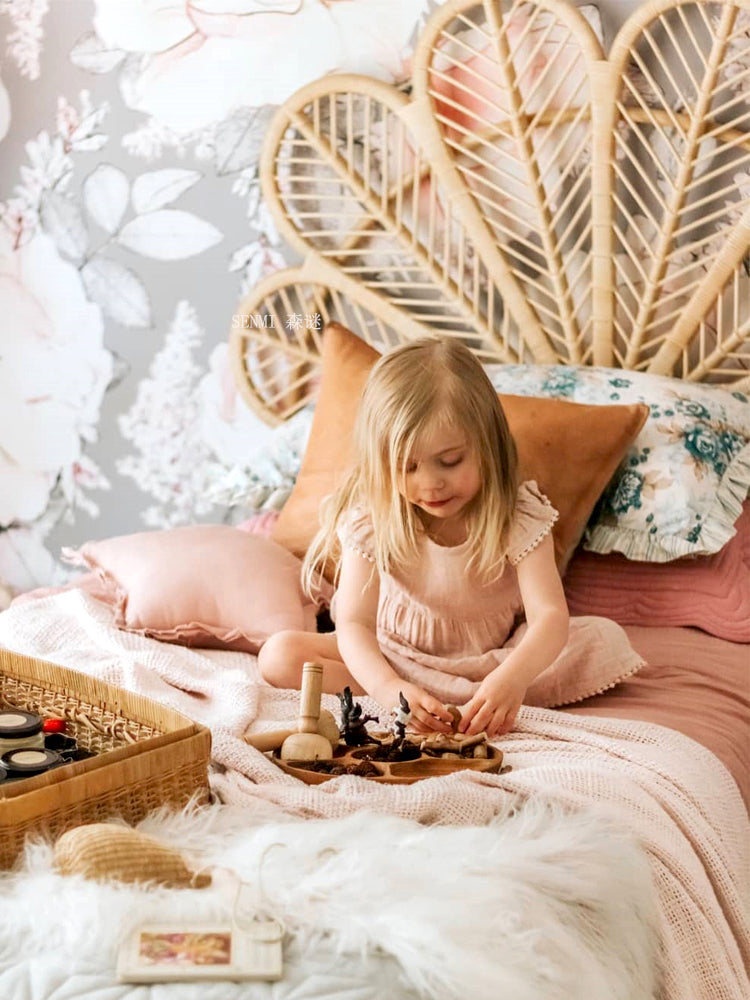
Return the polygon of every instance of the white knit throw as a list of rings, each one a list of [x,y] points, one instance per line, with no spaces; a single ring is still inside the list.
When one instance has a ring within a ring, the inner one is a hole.
[[[550,710],[523,708],[514,731],[500,743],[512,770],[505,775],[457,774],[404,786],[387,786],[346,775],[318,786],[305,786],[242,741],[241,735],[251,722],[256,730],[278,728],[295,719],[299,696],[257,684],[255,660],[247,654],[185,649],[116,630],[108,608],[79,591],[69,591],[0,613],[0,645],[74,668],[158,700],[209,726],[213,733],[214,789],[224,802],[233,804],[269,802],[298,817],[344,817],[364,808],[428,823],[482,825],[507,810],[508,796],[543,798],[566,809],[594,804],[637,837],[649,857],[658,899],[663,958],[663,1000],[745,1000],[750,993],[745,969],[750,960],[750,933],[743,904],[750,878],[747,816],[735,783],[722,764],[704,747],[672,730],[654,724],[568,715]],[[380,709],[368,699],[363,699],[364,710],[376,714]],[[324,706],[336,710],[337,699],[324,695]]]

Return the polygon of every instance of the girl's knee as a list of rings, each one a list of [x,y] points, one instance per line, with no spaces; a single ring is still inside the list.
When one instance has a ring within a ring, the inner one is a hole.
[[[262,646],[258,655],[258,666],[262,677],[274,686],[290,688],[299,687],[302,665],[305,658],[304,642],[307,633],[285,630],[272,634]]]

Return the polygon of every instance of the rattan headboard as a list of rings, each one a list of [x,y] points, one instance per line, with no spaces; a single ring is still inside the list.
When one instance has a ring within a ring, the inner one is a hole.
[[[335,318],[380,350],[435,331],[462,338],[484,361],[596,365],[638,369],[748,389],[750,382],[750,0],[654,0],[641,6],[621,28],[606,59],[597,35],[579,9],[563,1],[447,0],[429,19],[415,52],[410,94],[365,76],[330,75],[298,91],[278,110],[265,141],[260,167],[263,194],[282,235],[304,260],[263,280],[236,310],[230,339],[235,375],[246,400],[269,423],[279,423],[315,397],[322,324]]]

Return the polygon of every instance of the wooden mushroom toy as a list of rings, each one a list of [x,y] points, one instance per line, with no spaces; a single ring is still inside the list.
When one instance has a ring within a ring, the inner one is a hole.
[[[317,663],[307,661],[303,666],[298,727],[298,732],[287,737],[281,747],[280,755],[283,760],[298,760],[302,761],[329,760],[333,757],[333,748],[330,741],[317,732],[320,712],[323,666]]]

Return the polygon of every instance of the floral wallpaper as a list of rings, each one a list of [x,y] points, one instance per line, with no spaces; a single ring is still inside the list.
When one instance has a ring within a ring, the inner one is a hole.
[[[0,118],[3,164],[0,209],[0,565],[0,584],[11,593],[64,578],[56,557],[61,545],[94,537],[232,515],[210,498],[211,488],[268,430],[238,401],[229,375],[225,345],[234,304],[261,277],[291,262],[259,197],[257,163],[264,132],[275,107],[302,85],[328,72],[362,72],[393,83],[407,79],[414,38],[434,2],[412,0],[1,0]]]

